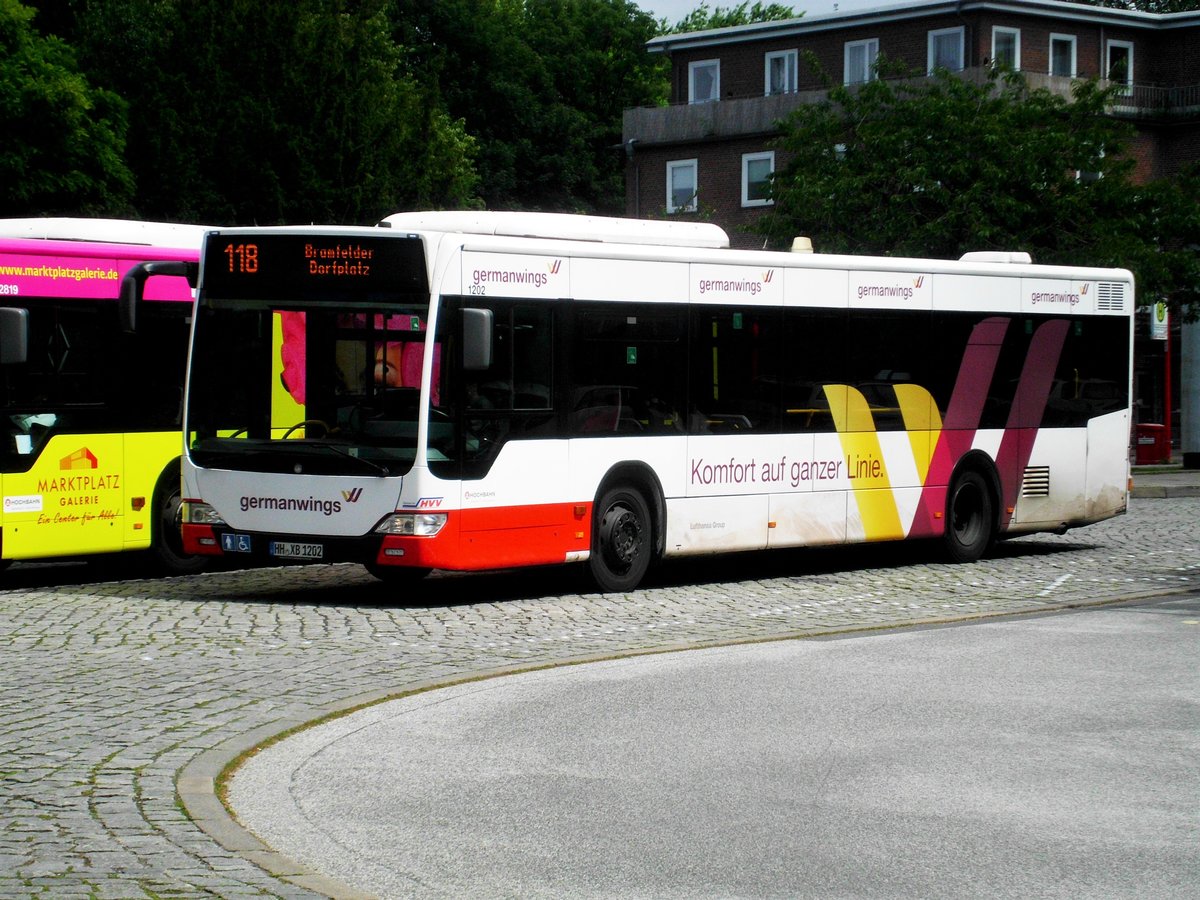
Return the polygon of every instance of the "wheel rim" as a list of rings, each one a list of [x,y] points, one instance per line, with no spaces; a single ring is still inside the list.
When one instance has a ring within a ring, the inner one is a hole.
[[[173,556],[181,559],[186,558],[182,544],[181,528],[183,519],[182,512],[182,500],[179,491],[171,491],[160,510],[160,520],[162,532],[160,537],[163,547]]]
[[[968,546],[978,539],[983,525],[983,496],[978,487],[972,484],[963,484],[955,494],[952,514],[953,518],[952,525],[956,536],[961,543]]]
[[[630,509],[622,505],[614,505],[606,513],[602,522],[602,531],[604,535],[604,553],[609,566],[615,571],[623,573],[631,569],[640,554],[642,546],[642,526],[636,514]]]

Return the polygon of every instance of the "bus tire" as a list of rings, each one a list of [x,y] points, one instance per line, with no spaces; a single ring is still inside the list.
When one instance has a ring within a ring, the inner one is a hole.
[[[649,569],[653,553],[653,524],[648,505],[642,493],[634,487],[618,485],[605,491],[594,508],[592,546],[588,561],[591,577],[602,592],[624,592],[635,589]]]
[[[995,502],[990,487],[982,474],[972,469],[967,469],[956,476],[947,495],[944,543],[947,554],[953,562],[963,563],[976,561],[982,557],[994,542],[996,530]]]
[[[172,575],[194,574],[206,567],[208,561],[205,557],[186,554],[183,549],[181,529],[182,513],[182,496],[179,464],[169,465],[159,479],[154,491],[150,556],[156,569],[163,574]]]
[[[432,570],[428,568],[424,568],[408,566],[400,566],[380,565],[374,562],[368,562],[363,564],[370,574],[384,583],[397,586],[412,585],[424,579]]]

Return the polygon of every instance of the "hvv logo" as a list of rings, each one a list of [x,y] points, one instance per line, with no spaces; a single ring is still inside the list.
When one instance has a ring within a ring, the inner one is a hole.
[[[402,508],[409,509],[428,509],[440,507],[445,499],[442,497],[421,497],[415,503],[411,502],[403,504]]]

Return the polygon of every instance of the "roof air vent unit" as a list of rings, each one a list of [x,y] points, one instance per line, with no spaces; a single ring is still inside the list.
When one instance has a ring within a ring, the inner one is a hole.
[[[1125,310],[1125,304],[1126,284],[1121,282],[1110,283],[1101,281],[1098,285],[1097,300],[1097,309],[1101,311],[1113,311],[1120,312]]]
[[[1018,251],[972,251],[963,254],[959,259],[964,262],[975,262],[1021,264],[1031,264],[1032,259],[1029,253]]]

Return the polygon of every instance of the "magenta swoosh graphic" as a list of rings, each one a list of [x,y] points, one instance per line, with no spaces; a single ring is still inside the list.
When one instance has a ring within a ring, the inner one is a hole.
[[[975,325],[965,348],[960,367],[930,464],[921,498],[909,534],[913,537],[933,537],[943,534],[944,522],[940,517],[944,510],[947,485],[955,463],[971,446],[980,423],[1002,344],[1011,320],[1005,317],[991,317]]]
[[[1011,522],[1010,508],[1014,510],[1023,473],[1031,456],[1034,439],[1040,426],[1070,323],[1065,320],[1051,320],[1040,326],[1031,341],[996,461],[1002,475],[1003,505],[1003,521]],[[1011,473],[1011,477],[1005,479],[1002,473]]]

